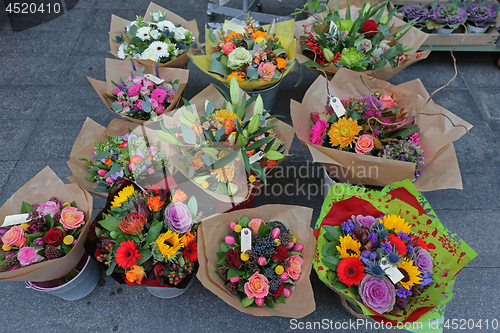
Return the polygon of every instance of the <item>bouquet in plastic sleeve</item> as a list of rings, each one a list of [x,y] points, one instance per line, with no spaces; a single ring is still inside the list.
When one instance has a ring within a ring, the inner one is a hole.
[[[135,123],[117,119],[112,120],[107,127],[102,126],[91,119],[87,118],[74,144],[67,163],[73,174],[67,179],[78,184],[88,191],[105,197],[115,182],[123,177],[144,185],[159,181],[163,176],[164,169],[168,169],[171,174],[172,168],[168,166],[166,154],[167,146],[157,138],[154,131]]]
[[[89,81],[109,110],[117,114],[126,120],[141,124],[150,121],[157,121],[163,114],[172,110],[177,106],[188,80],[189,70],[183,69],[163,67],[136,67],[133,61],[129,62],[120,60],[106,59],[106,81],[100,81],[88,77]]]
[[[297,38],[300,42],[297,47],[297,60],[303,65],[313,69],[321,69],[329,74],[334,74],[341,68],[346,68],[382,79],[389,79],[401,70],[414,63],[427,57],[430,51],[416,52],[429,35],[418,30],[412,26],[415,20],[406,23],[394,16],[396,8],[387,13],[388,1],[375,5],[358,1],[339,4],[334,1],[329,3],[326,12],[318,14],[312,14],[310,18],[295,23],[295,29]]]
[[[196,20],[187,21],[175,14],[151,2],[144,16],[136,16],[136,20],[131,22],[113,15],[112,16],[109,37],[111,53],[116,57],[120,59],[131,58],[142,64],[153,67],[157,64],[161,67],[167,67],[184,68],[189,61],[187,54],[188,50],[198,48],[199,32]]]
[[[280,316],[298,318],[303,317],[315,310],[314,298],[309,278],[311,261],[315,246],[315,242],[312,230],[309,226],[312,210],[304,207],[280,205],[267,205],[256,208],[221,214],[203,221],[203,225],[199,229],[199,259],[200,267],[197,276],[203,285],[227,303],[240,311],[258,316]]]
[[[92,209],[92,199],[89,193],[75,184],[64,184],[53,172],[50,168],[46,167],[9,198],[0,209],[0,219],[2,223],[0,227],[1,240],[0,261],[0,280],[29,281],[39,282],[53,280],[64,276],[75,268],[84,254],[84,244],[90,224]]]
[[[385,81],[367,77],[356,72],[342,68],[329,82],[326,90],[324,77],[319,77],[306,92],[302,103],[291,101],[291,113],[294,129],[299,139],[310,151],[315,162],[321,163],[334,178],[353,183],[383,186],[398,181],[417,178],[415,184],[419,190],[426,191],[445,188],[462,188],[460,172],[452,143],[473,127],[449,111],[429,100],[429,95],[420,81],[416,80],[395,86]]]
[[[313,264],[318,276],[325,284],[368,316],[377,321],[393,324],[419,322],[423,328],[431,330],[430,322],[442,324],[445,304],[453,297],[452,289],[456,276],[463,267],[477,255],[469,246],[452,233],[445,229],[426,200],[410,182],[408,180],[388,185],[380,191],[376,191],[340,183],[333,184],[324,202],[315,232],[318,242]]]
[[[272,86],[281,80],[284,76],[288,74],[295,64],[295,48],[296,40],[293,35],[293,20],[275,23],[261,27],[249,16],[242,26],[232,21],[226,21],[220,30],[206,29],[206,55],[189,55],[198,68],[229,86],[231,77],[236,77],[241,88],[246,91],[262,90]]]

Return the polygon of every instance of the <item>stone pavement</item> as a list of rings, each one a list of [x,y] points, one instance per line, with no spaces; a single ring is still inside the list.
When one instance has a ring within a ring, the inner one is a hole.
[[[86,117],[90,117],[105,126],[115,117],[103,104],[87,80],[87,76],[101,80],[105,79],[104,58],[109,57],[108,28],[112,14],[131,20],[145,12],[150,0],[80,0],[77,5],[62,17],[21,32],[13,33],[6,22],[1,22],[4,28],[0,33],[0,170],[0,205],[4,203],[15,191],[48,164],[62,180],[71,174],[66,162],[73,144]],[[459,75],[452,84],[434,96],[436,102],[474,125],[472,138],[466,135],[455,144],[463,179],[464,190],[442,190],[425,194],[445,226],[457,234],[479,254],[458,276],[454,289],[455,295],[447,307],[445,319],[500,320],[498,308],[500,265],[499,219],[500,157],[500,71],[495,65],[499,54],[491,53],[457,53]],[[71,303],[25,288],[24,282],[0,282],[0,301],[4,310],[0,312],[1,332],[118,332],[149,331],[165,332],[254,331],[270,332],[291,330],[289,319],[276,317],[253,317],[239,312],[226,304],[207,290],[197,281],[180,297],[168,300],[154,297],[143,288],[121,286],[103,273],[99,284],[89,296]],[[433,52],[430,57],[404,70],[392,79],[393,84],[420,78],[430,92],[443,85],[455,74],[449,52]],[[318,310],[300,321],[320,321],[324,319],[340,322],[355,320],[342,307],[336,294],[320,282],[314,272],[311,276]],[[273,113],[283,115],[290,125],[289,98],[300,100],[318,74],[304,69],[286,77],[281,84]],[[201,32],[207,20],[206,11],[207,0],[160,0],[158,4],[189,20],[196,18]],[[257,197],[256,205],[275,203],[304,205],[316,209],[312,223],[317,219],[322,202],[321,194],[309,198],[301,196],[275,196],[271,195]],[[290,152],[294,154],[281,165],[303,166],[317,170],[319,165],[311,163],[311,157],[296,138]],[[185,97],[189,99],[214,81],[190,64],[190,77]],[[284,15],[303,5],[304,0],[266,1],[262,2],[264,12]],[[323,175],[317,172],[307,179],[299,179],[300,184],[321,184]],[[104,199],[94,196],[94,215],[104,206]],[[378,332],[361,326],[359,330],[341,330],[345,332]],[[270,186],[281,181],[271,177]],[[484,327],[470,332],[488,331]],[[295,86],[301,75],[300,85]]]

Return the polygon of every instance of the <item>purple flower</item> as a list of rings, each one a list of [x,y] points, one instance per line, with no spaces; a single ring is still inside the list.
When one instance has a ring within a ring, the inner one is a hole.
[[[471,5],[467,9],[468,15],[468,21],[472,22],[476,26],[480,27],[489,26],[494,26],[496,22],[496,17],[499,9],[499,5],[486,1],[477,1]]]
[[[44,204],[38,207],[37,210],[42,216],[49,215],[53,218],[54,214],[60,211],[59,205],[55,202],[53,201],[49,201]]]
[[[414,249],[415,248],[411,245],[407,245],[407,251],[410,253],[412,253]]]
[[[181,202],[176,202],[170,204],[165,210],[165,218],[168,224],[172,230],[178,233],[184,233],[190,230],[192,226],[192,217],[191,213],[189,209],[186,205]]]
[[[368,234],[367,240],[371,240],[370,239],[374,242],[372,243],[376,243],[378,239],[378,238],[375,232],[372,232],[369,236]]]
[[[381,250],[384,251],[389,254],[393,252],[392,249],[391,245],[390,244],[386,242],[387,243],[381,243]]]
[[[9,252],[5,253],[5,259],[9,259],[10,258],[13,256],[14,256],[15,252]]]
[[[355,230],[356,229],[354,224],[353,224],[352,220],[349,219],[341,224],[343,231],[347,234],[351,234],[353,230]]]
[[[111,175],[111,177],[113,180],[117,180],[117,178],[125,176],[124,175],[124,171],[122,170],[118,172],[115,172],[117,173]]]
[[[385,277],[380,278],[366,274],[358,287],[359,294],[364,304],[369,307],[374,311],[380,314],[390,311],[394,307],[396,293],[393,284]]]
[[[435,282],[432,278],[432,274],[429,272],[425,272],[421,274],[418,276],[422,279],[420,283],[422,287],[423,286],[426,286],[430,284]]]
[[[425,21],[430,16],[430,12],[426,5],[420,4],[409,4],[402,8],[403,11],[405,15],[408,20],[412,20],[416,19],[418,20],[414,23],[421,23]]]
[[[13,266],[6,271],[11,271],[16,270],[21,268],[21,266],[19,265],[15,265]]]
[[[407,297],[412,295],[412,292],[409,290],[403,287],[398,287],[396,290],[396,292],[397,296],[401,298],[405,298],[406,299]]]
[[[358,225],[367,229],[370,229],[376,221],[377,219],[371,216],[365,216],[359,215],[352,219],[354,219]]]
[[[5,227],[0,227],[0,236],[2,236],[10,229]]]
[[[42,246],[46,245],[45,240],[44,242],[43,238],[38,238],[34,240],[33,243],[33,244],[38,246]]]
[[[360,258],[366,266],[367,265],[372,264],[372,260],[374,260],[377,258],[377,254],[374,250],[373,252],[369,251],[363,251]]]
[[[405,241],[410,241],[410,237],[405,233],[401,231],[402,232],[400,232],[396,235],[401,239]]]
[[[441,3],[437,5],[437,6],[433,8],[433,12],[431,16],[436,22],[440,24],[447,25],[451,28],[451,27],[455,28],[466,21],[467,13],[465,9],[458,7],[458,5],[454,3],[450,3],[446,2],[447,3]]]
[[[366,102],[365,109],[369,109],[374,108],[378,110],[382,110],[385,108],[384,106],[376,97],[372,96],[367,96],[357,99],[362,102]]]
[[[414,265],[418,267],[421,271],[426,272],[432,272],[433,264],[433,259],[430,254],[429,252],[422,248],[420,248],[412,254]]]
[[[424,163],[425,153],[424,155],[424,150],[409,138],[396,142],[392,141],[387,144],[384,149],[379,155],[381,157],[394,160],[407,161],[416,164],[414,177],[417,178],[421,174]]]

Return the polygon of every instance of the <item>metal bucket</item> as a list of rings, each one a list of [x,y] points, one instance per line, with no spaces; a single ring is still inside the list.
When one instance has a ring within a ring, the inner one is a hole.
[[[281,81],[279,81],[274,85],[266,89],[262,90],[252,91],[246,91],[247,94],[251,97],[260,94],[262,99],[263,99],[263,105],[265,110],[270,111],[272,110],[277,94],[279,87]],[[223,85],[224,89],[227,93],[229,96],[229,88],[227,85]]]
[[[45,292],[57,296],[66,300],[77,300],[83,298],[93,291],[99,281],[100,273],[99,267],[96,261],[89,256],[87,257],[86,263],[82,269],[73,279],[66,283],[55,287],[49,287],[55,284],[57,280],[37,282],[26,281],[27,287],[35,290]]]
[[[190,281],[185,288],[167,287],[150,287],[146,286],[146,289],[152,294],[160,298],[174,298],[183,294],[193,283],[195,279],[195,277],[193,274]]]

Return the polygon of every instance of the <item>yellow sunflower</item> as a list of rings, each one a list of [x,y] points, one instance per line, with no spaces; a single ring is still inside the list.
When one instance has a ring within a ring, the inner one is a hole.
[[[352,238],[351,235],[348,235],[344,237],[340,237],[340,246],[335,247],[337,248],[337,249],[340,253],[342,258],[353,257],[359,258],[361,254],[360,250],[361,246],[361,244],[357,241]]]
[[[396,234],[402,231],[403,232],[407,234],[411,233],[411,227],[405,220],[405,219],[397,215],[387,215],[379,222],[384,224],[385,229],[395,229]]]
[[[112,202],[112,207],[117,207],[121,206],[123,202],[126,202],[129,197],[136,194],[136,192],[133,186],[129,185],[122,189],[114,198]]]
[[[333,124],[328,132],[328,135],[330,139],[330,143],[334,146],[340,146],[340,149],[349,146],[354,143],[362,127],[358,125],[357,121],[352,119],[340,118],[337,122]]]
[[[228,119],[232,121],[237,118],[240,123],[242,122],[235,112],[223,109],[221,109],[216,111],[215,110],[215,114],[214,119],[220,121],[218,122],[224,123],[225,119]]]
[[[169,230],[165,233],[160,235],[156,241],[156,244],[162,255],[167,257],[168,259],[172,256],[185,245],[182,243],[178,233]]]
[[[421,273],[417,267],[413,265],[413,261],[400,261],[397,265],[397,267],[404,276],[404,277],[400,282],[402,286],[408,290],[409,290],[411,286],[416,284],[420,284],[420,283],[422,279],[417,276]]]
[[[235,174],[235,163],[233,160],[233,162],[221,168],[215,169],[216,170],[211,170],[211,175],[215,176],[219,182],[223,182],[224,183],[229,181],[230,182],[234,180]],[[229,154],[229,153],[225,151],[221,151],[219,154],[219,159]]]

